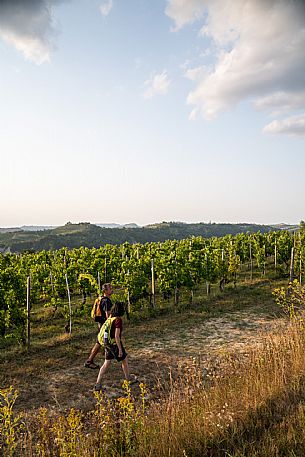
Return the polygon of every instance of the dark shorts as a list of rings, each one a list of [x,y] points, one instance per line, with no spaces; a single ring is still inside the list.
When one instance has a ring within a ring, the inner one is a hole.
[[[119,362],[124,360],[127,356],[127,354],[122,344],[122,357],[118,357],[119,351],[118,346],[116,345],[112,345],[108,348],[105,348],[105,359],[108,360],[116,360]]]

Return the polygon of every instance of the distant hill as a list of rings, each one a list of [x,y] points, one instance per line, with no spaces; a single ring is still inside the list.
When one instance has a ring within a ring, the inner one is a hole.
[[[19,227],[13,227],[1,228],[0,226],[0,233],[5,233],[21,231],[32,231],[30,232],[37,231],[41,231],[48,230],[56,228],[56,226],[24,226],[26,225]]]
[[[299,225],[290,225],[288,224],[282,223],[280,224],[276,224],[271,226],[275,229],[278,230],[280,230],[295,231],[299,229]]]
[[[41,231],[54,229],[58,227],[59,226],[29,226],[23,225],[25,226],[17,227],[0,228],[0,233],[14,232],[21,231]],[[135,228],[139,227],[137,224],[133,223],[124,224],[108,223],[98,223],[96,224],[98,227],[113,228]]]
[[[107,228],[138,228],[139,226],[137,224],[133,223],[124,224],[108,223],[110,224],[102,223],[96,223],[98,224],[93,224],[100,227]]]
[[[0,226],[0,233],[6,233],[11,232],[22,231],[22,228],[18,227],[2,228]]]
[[[105,244],[140,243],[163,241],[169,239],[182,239],[191,236],[201,236],[205,237],[222,236],[229,234],[233,235],[244,232],[255,232],[260,231],[263,233],[276,229],[274,227],[265,225],[245,224],[234,224],[198,223],[190,224],[179,222],[164,222],[143,227],[123,227],[117,228],[101,227],[86,222],[77,224],[67,223],[66,225],[47,230],[32,231],[18,230],[14,232],[10,232],[0,233],[0,247],[2,250],[10,248],[11,252],[22,252],[26,250],[31,250],[35,251],[44,250],[58,249],[62,247],[77,248],[81,246],[90,247],[98,247]]]

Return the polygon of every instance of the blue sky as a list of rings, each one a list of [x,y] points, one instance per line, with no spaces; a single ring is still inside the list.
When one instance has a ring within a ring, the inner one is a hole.
[[[220,222],[295,223],[305,218],[305,113],[305,9],[302,1],[288,2],[277,0],[235,0],[234,5],[228,0],[52,0],[29,0],[26,6],[22,0],[1,0],[0,5],[0,151],[1,156],[0,187],[0,226],[33,225],[55,225],[79,221],[147,224],[164,220]]]

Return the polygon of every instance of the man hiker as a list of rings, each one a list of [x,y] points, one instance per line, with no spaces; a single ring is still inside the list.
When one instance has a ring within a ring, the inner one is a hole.
[[[96,300],[93,306],[92,315],[94,319],[98,324],[99,330],[103,324],[110,315],[110,311],[112,307],[112,303],[110,298],[113,292],[111,283],[105,283],[102,287],[102,291],[103,295]],[[98,364],[94,363],[94,359],[100,349],[101,345],[97,342],[96,342],[92,349],[89,357],[85,363],[84,362],[84,367],[94,369],[100,368]]]
[[[101,329],[98,336],[99,345],[105,347],[105,359],[104,363],[100,369],[94,389],[94,391],[105,391],[101,384],[103,377],[110,365],[112,360],[115,360],[122,363],[122,369],[126,380],[127,380],[131,383],[137,382],[136,376],[131,381],[130,376],[129,367],[127,358],[127,354],[121,340],[123,327],[122,316],[124,315],[125,309],[123,302],[116,302],[111,309],[109,317]]]

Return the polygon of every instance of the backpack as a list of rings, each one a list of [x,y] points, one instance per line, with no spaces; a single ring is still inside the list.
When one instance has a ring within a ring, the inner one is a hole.
[[[102,297],[98,297],[100,298],[96,299],[93,305],[91,312],[91,317],[94,321],[96,317],[101,317],[105,319],[106,319],[106,315],[104,310],[102,307],[102,303],[103,299]]]
[[[108,347],[114,344],[115,344],[115,338],[111,338],[111,328],[114,321],[117,317],[109,317],[104,323],[101,328],[98,335],[98,341],[101,346]]]

